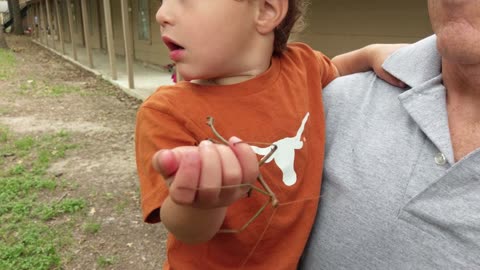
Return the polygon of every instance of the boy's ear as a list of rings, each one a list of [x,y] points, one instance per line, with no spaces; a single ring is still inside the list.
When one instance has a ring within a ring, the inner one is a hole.
[[[288,9],[288,0],[260,0],[259,11],[256,24],[257,26],[257,31],[261,34],[268,34],[274,31],[274,30],[284,19],[287,13]]]

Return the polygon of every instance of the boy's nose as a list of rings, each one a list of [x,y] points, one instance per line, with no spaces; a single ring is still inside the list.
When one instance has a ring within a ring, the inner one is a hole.
[[[160,23],[160,26],[164,27],[169,24],[172,24],[172,19],[171,12],[168,6],[168,0],[163,0],[161,5],[156,14],[156,20],[159,25]]]

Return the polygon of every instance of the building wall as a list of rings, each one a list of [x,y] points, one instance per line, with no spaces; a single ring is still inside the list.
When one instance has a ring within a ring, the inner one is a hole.
[[[432,33],[428,17],[427,0],[362,0],[312,0],[306,18],[307,28],[299,34],[295,35],[295,39],[306,42],[314,48],[323,52],[330,57],[373,43],[393,43],[414,42]],[[130,25],[132,29],[134,40],[134,60],[150,64],[162,66],[171,62],[168,51],[161,40],[159,27],[155,20],[155,15],[160,5],[161,0],[129,0]],[[99,48],[107,50],[103,0],[87,0],[89,16],[90,43],[92,48]],[[121,56],[125,55],[121,6],[120,0],[111,0],[111,8],[114,40],[116,54]],[[82,17],[80,0],[72,0],[72,7],[74,23],[74,34],[77,45],[84,46]],[[70,42],[66,5],[65,1],[61,0],[61,9],[64,34],[65,41]],[[148,9],[143,15],[140,11]]]
[[[99,0],[89,0],[85,3],[87,3],[88,17],[89,15],[88,21],[89,29],[90,47],[94,49],[100,49],[102,46],[102,29],[104,26],[104,18],[103,1]]]
[[[114,44],[116,54],[125,56],[124,44],[124,40],[122,20],[121,11],[121,5],[120,1],[111,1],[111,7],[112,21]]]
[[[67,2],[65,1],[59,1],[58,4],[59,4],[60,16],[60,23],[62,24],[63,36],[65,42],[67,43],[71,43],[71,39],[69,25],[67,7]]]
[[[79,0],[75,0],[71,2],[71,6],[73,25],[73,35],[75,40],[75,44],[82,46],[84,46],[84,40],[83,25],[82,18],[81,5],[81,1]]]
[[[8,5],[7,1],[4,1],[0,0],[0,24],[3,24],[6,20],[6,13],[8,13]]]
[[[159,27],[155,20],[155,15],[160,5],[161,0],[148,0],[148,13],[142,16],[140,10],[140,0],[129,0],[130,10],[130,23],[132,30],[134,41],[134,56],[135,60],[144,62],[150,64],[162,66],[171,63],[168,54],[168,50],[162,43]],[[115,49],[117,54],[121,55],[125,54],[124,50],[123,31],[121,12],[121,6],[120,1],[112,1],[112,15]],[[149,38],[145,40],[140,38],[140,33],[144,28],[141,24],[141,19],[146,18],[148,19],[148,34]]]
[[[145,29],[142,25],[142,19],[146,19],[147,16],[142,16],[140,10],[140,0],[135,0],[133,8],[133,29],[135,53],[135,59],[157,65],[166,65],[170,63],[169,54],[169,50],[164,45],[161,39],[160,29],[155,19],[156,13],[160,5],[161,0],[149,0],[148,3],[149,34],[149,40],[141,39],[141,34]]]
[[[296,39],[307,42],[314,48],[323,52],[331,57],[341,53],[353,50],[372,43],[410,43],[432,34],[432,32],[428,18],[427,0],[361,0],[313,0],[307,15],[307,27]]]

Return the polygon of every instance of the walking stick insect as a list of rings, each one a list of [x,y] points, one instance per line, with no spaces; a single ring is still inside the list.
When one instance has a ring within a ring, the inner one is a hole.
[[[248,195],[249,197],[253,189],[254,190],[268,197],[270,197],[255,214],[252,218],[246,222],[243,226],[237,229],[221,229],[218,233],[240,233],[250,225],[264,210],[270,203],[274,208],[278,206],[279,202],[275,195],[263,178],[263,177],[260,173],[257,177],[257,180],[264,189],[258,187],[253,184],[243,184],[227,186],[220,187],[223,189],[249,187]],[[214,124],[214,118],[210,116],[207,119],[207,124],[211,129],[213,133],[219,141],[212,139],[210,139],[212,142],[226,144],[224,145],[229,145],[228,141],[215,129]],[[277,149],[277,147],[274,143],[269,153],[262,158],[259,162],[259,167],[263,165],[274,153]],[[241,143],[246,143],[244,142],[238,142]]]

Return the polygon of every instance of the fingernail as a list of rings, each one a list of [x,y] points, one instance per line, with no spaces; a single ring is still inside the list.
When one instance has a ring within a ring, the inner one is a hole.
[[[213,144],[212,143],[210,140],[204,140],[198,145],[201,147],[207,147]]]
[[[169,153],[170,152],[172,152],[168,149],[162,149],[158,151],[156,156],[158,160],[158,157],[163,156]]]
[[[239,137],[234,136],[230,138],[230,142],[233,144],[237,144],[237,143],[241,142],[241,139],[237,138]]]

